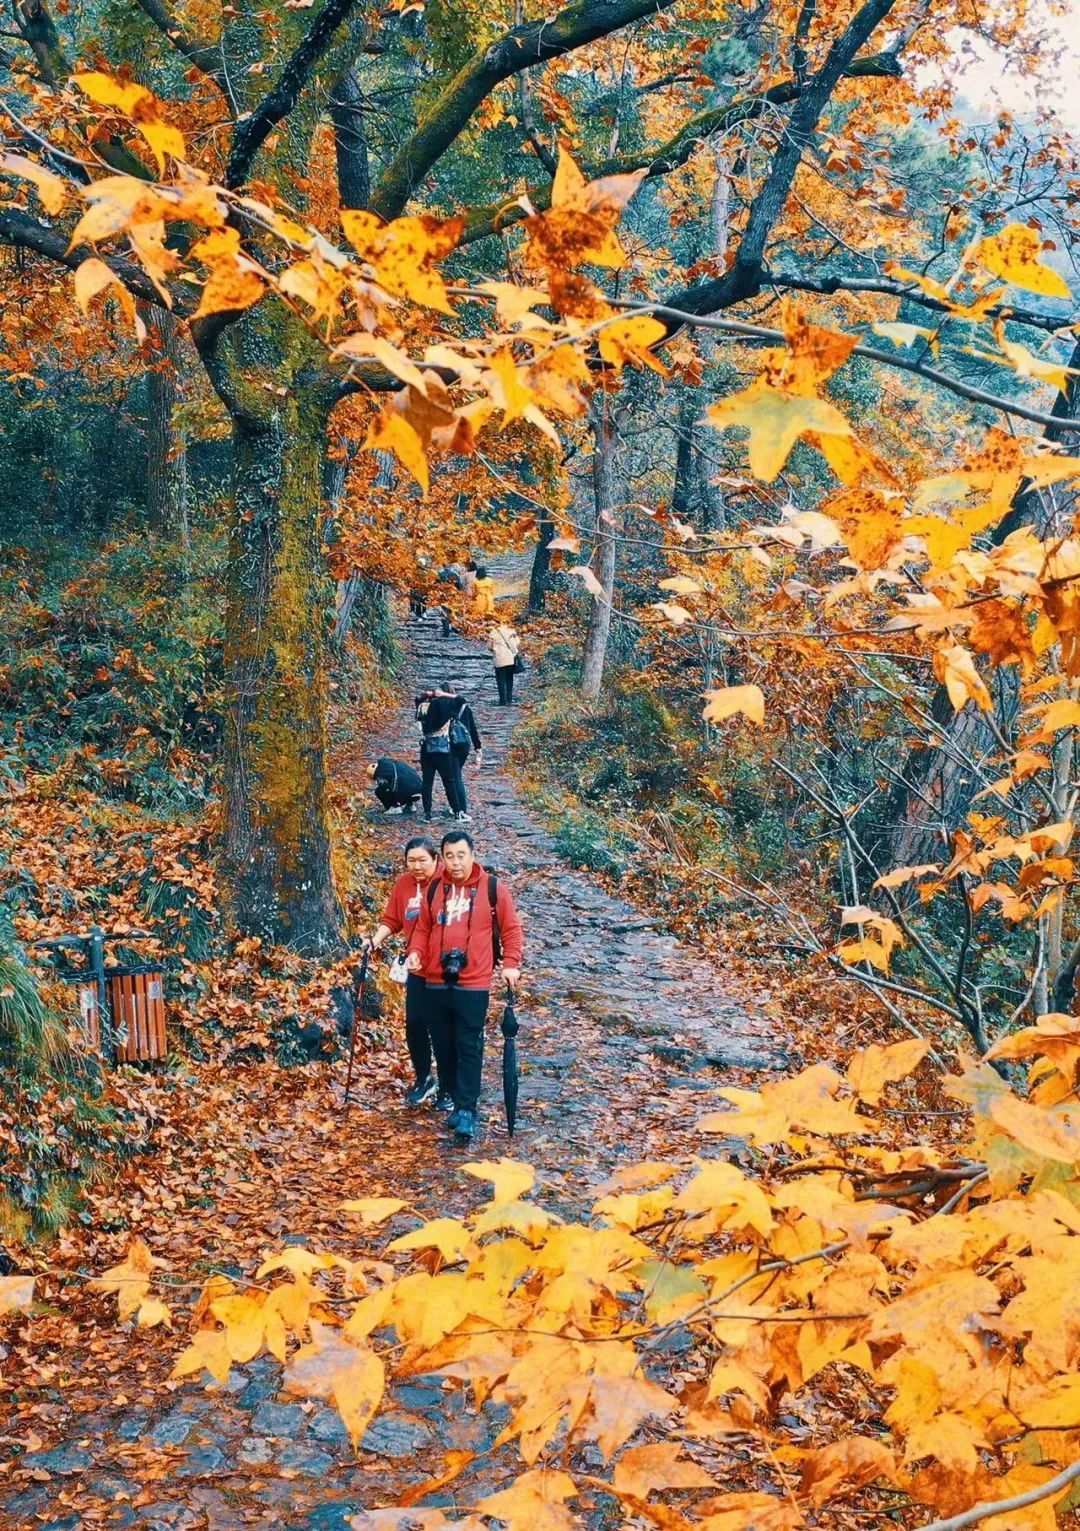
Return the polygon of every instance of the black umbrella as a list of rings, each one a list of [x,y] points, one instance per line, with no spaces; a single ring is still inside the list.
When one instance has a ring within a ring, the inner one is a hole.
[[[504,1103],[509,1137],[513,1135],[516,1121],[519,1081],[516,1038],[520,1028],[513,1005],[513,992],[508,985],[507,991],[508,999],[504,1009],[501,1027],[503,1038],[502,1072]]]

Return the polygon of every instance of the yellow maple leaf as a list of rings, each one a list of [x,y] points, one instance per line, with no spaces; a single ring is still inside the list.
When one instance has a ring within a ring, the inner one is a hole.
[[[54,216],[63,211],[68,196],[68,185],[62,178],[49,171],[35,161],[16,153],[0,153],[0,171],[32,182],[46,211]]]
[[[977,670],[971,653],[960,644],[946,644],[936,650],[934,658],[934,674],[945,686],[951,704],[958,713],[972,699],[981,710],[992,711],[993,704],[988,688]]]
[[[410,423],[399,412],[383,409],[371,426],[364,444],[365,450],[381,450],[391,452],[416,481],[426,496],[430,482],[428,461],[420,436]]]
[[[1011,223],[997,235],[984,238],[975,249],[975,257],[986,270],[1020,288],[1042,295],[1069,299],[1072,293],[1063,278],[1040,259],[1040,254],[1047,246],[1036,230],[1023,224]]]
[[[602,358],[612,366],[617,374],[621,373],[624,364],[638,362],[665,377],[669,375],[669,370],[658,358],[652,348],[667,335],[667,327],[657,319],[645,314],[612,321],[601,328],[598,335],[598,348]]]
[[[850,426],[840,411],[824,400],[786,392],[756,382],[749,387],[708,408],[705,416],[718,430],[734,426],[749,429],[749,465],[754,476],[764,482],[771,482],[778,476],[796,442],[807,433],[821,433],[840,436],[851,435]]]
[[[392,1241],[387,1247],[388,1252],[436,1249],[447,1263],[456,1263],[464,1257],[471,1244],[472,1235],[462,1222],[449,1218],[439,1218],[426,1223],[419,1228]]]
[[[149,1293],[153,1269],[163,1266],[165,1262],[152,1255],[144,1241],[137,1237],[131,1241],[124,1261],[88,1282],[89,1288],[107,1293],[114,1292],[117,1298],[119,1318],[124,1319],[133,1315]]]
[[[143,1301],[138,1310],[136,1317],[136,1322],[139,1327],[149,1328],[163,1326],[171,1330],[173,1326],[171,1312],[167,1305],[158,1299],[151,1297]]]
[[[258,303],[266,289],[266,283],[257,266],[240,250],[240,236],[235,228],[212,230],[191,248],[192,257],[206,264],[208,271],[193,320],[197,321],[221,312],[240,312]]]
[[[572,1478],[560,1469],[538,1468],[524,1473],[506,1488],[477,1501],[476,1509],[485,1515],[495,1517],[507,1527],[507,1531],[573,1531],[575,1520],[565,1506],[566,1501],[576,1496],[577,1488]]]
[[[652,1443],[630,1448],[621,1455],[614,1471],[613,1484],[616,1493],[646,1500],[651,1492],[672,1489],[711,1488],[715,1481],[696,1463],[682,1456],[682,1444],[677,1441]]]
[[[904,1078],[914,1070],[930,1050],[930,1042],[916,1037],[886,1046],[873,1044],[857,1053],[849,1061],[846,1076],[857,1098],[871,1105],[877,1105],[886,1084]]]
[[[17,1274],[0,1277],[0,1316],[16,1311],[29,1312],[33,1301],[35,1277]]]
[[[361,1439],[383,1396],[385,1385],[385,1369],[381,1358],[367,1347],[350,1342],[329,1326],[311,1321],[312,1343],[296,1352],[284,1373],[284,1385],[288,1390],[308,1396],[331,1400],[335,1405],[349,1433],[354,1449],[359,1447]]]
[[[371,1197],[345,1201],[339,1204],[341,1210],[358,1213],[364,1223],[378,1225],[385,1221],[395,1213],[405,1208],[408,1204],[399,1198],[389,1197]]]
[[[164,172],[166,154],[182,161],[187,157],[183,134],[161,117],[162,104],[146,87],[130,82],[121,82],[99,72],[75,74],[73,81],[90,99],[101,105],[115,107],[137,127],[154,153],[160,172]]]
[[[227,1381],[231,1366],[225,1332],[220,1329],[203,1329],[198,1331],[189,1345],[176,1361],[170,1376],[177,1379],[207,1370],[220,1384]]]
[[[720,722],[738,713],[745,715],[749,721],[761,725],[764,721],[765,698],[761,688],[752,684],[718,688],[706,693],[707,700],[703,713],[704,719],[710,723]]]
[[[530,1165],[504,1158],[497,1161],[476,1161],[462,1165],[463,1172],[477,1179],[489,1181],[493,1188],[493,1201],[498,1204],[516,1201],[529,1192],[535,1183],[536,1175],[535,1169]]]
[[[242,1364],[254,1358],[262,1348],[266,1324],[266,1316],[262,1294],[255,1296],[234,1294],[215,1300],[211,1305],[211,1314],[225,1326],[227,1348],[232,1361]]]

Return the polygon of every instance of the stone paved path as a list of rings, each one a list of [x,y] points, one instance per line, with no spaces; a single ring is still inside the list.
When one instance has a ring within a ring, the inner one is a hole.
[[[236,1231],[224,1268],[250,1275],[262,1251],[305,1239],[351,1255],[380,1252],[385,1234],[365,1240],[336,1205],[344,1195],[397,1194],[428,1213],[466,1210],[482,1198],[457,1168],[464,1158],[510,1154],[538,1166],[542,1198],[554,1212],[574,1210],[619,1164],[684,1151],[706,1091],[719,1082],[753,1083],[753,1072],[783,1065],[772,1023],[731,990],[723,974],[663,932],[659,911],[645,913],[601,890],[557,860],[550,837],[531,817],[505,767],[516,708],[498,709],[489,655],[462,638],[441,639],[432,625],[416,624],[407,632],[409,686],[451,675],[464,681],[485,739],[485,765],[467,779],[480,854],[511,884],[527,925],[527,994],[523,1003],[521,1124],[511,1145],[497,1104],[498,1047],[489,1047],[482,1137],[468,1154],[453,1148],[433,1111],[409,1114],[401,1103],[401,1081],[362,1085],[357,1106],[342,1116],[340,1071],[318,1066],[272,1080],[257,1140],[192,1205],[221,1237]],[[468,1504],[501,1481],[503,1459],[491,1447],[501,1421],[496,1406],[477,1410],[464,1394],[424,1376],[395,1387],[388,1412],[374,1421],[356,1455],[334,1410],[280,1393],[280,1367],[264,1358],[234,1369],[226,1389],[207,1390],[196,1382],[162,1388],[169,1360],[137,1335],[118,1336],[116,1389],[90,1412],[70,1402],[83,1358],[78,1337],[62,1357],[37,1357],[35,1375],[56,1371],[55,1384],[23,1387],[18,1427],[0,1410],[0,1438],[25,1426],[28,1409],[42,1444],[24,1456],[0,1443],[0,1531],[96,1531],[100,1527],[163,1531],[342,1531],[359,1510],[393,1502],[401,1487],[438,1473],[446,1448],[477,1451],[476,1468],[424,1504]],[[373,831],[386,851],[386,876],[395,870],[410,820],[372,812]],[[411,708],[404,704],[377,748],[413,759],[416,744]],[[727,1151],[722,1139],[692,1144],[705,1154]],[[273,1173],[268,1194],[254,1195],[260,1177]],[[519,689],[527,704],[531,673]]]

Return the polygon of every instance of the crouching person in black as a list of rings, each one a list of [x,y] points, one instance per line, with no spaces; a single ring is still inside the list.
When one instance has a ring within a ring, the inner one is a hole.
[[[416,770],[407,763],[386,757],[382,757],[369,767],[369,775],[372,781],[375,797],[389,813],[411,812],[422,796],[422,781]]]

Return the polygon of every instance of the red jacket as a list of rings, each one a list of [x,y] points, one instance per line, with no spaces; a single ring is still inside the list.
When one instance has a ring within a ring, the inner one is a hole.
[[[410,873],[405,873],[398,878],[389,896],[380,921],[395,933],[405,931],[408,938],[415,926],[428,884],[416,878]],[[434,875],[439,876],[438,870]]]
[[[454,884],[441,872],[434,881],[435,893],[431,899],[425,894],[408,945],[420,954],[423,962],[419,973],[431,984],[444,984],[441,953],[457,947],[466,949],[468,956],[459,981],[460,988],[478,990],[490,989],[494,969],[492,915],[488,884],[489,874],[476,862],[468,879],[463,885]],[[511,895],[505,883],[498,879],[496,910],[503,953],[503,966],[520,968],[523,952],[523,929]]]

